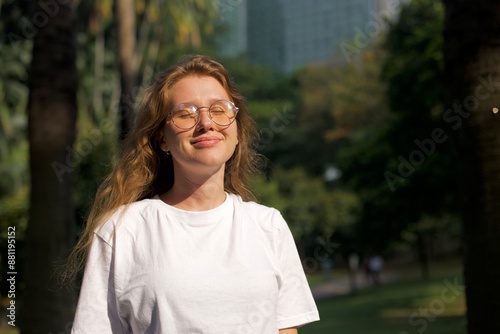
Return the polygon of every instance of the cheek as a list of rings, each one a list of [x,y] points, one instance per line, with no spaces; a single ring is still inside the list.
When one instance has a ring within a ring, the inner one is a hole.
[[[167,146],[169,150],[182,150],[189,146],[189,138],[192,137],[192,130],[181,130],[168,128],[163,131],[163,136],[166,148]]]
[[[239,134],[238,127],[236,122],[232,123],[234,124],[234,128],[232,129],[234,138],[237,145],[239,142]]]

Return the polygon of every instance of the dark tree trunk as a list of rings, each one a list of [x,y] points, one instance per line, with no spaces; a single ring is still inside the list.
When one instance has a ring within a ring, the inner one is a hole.
[[[497,318],[500,313],[500,268],[496,263],[500,257],[500,113],[496,112],[500,105],[500,2],[496,0],[445,0],[446,10],[445,37],[445,54],[447,101],[450,108],[454,104],[459,112],[448,113],[449,124],[455,126],[458,134],[458,158],[461,168],[461,182],[463,186],[464,256],[464,274],[466,289],[468,328],[468,334],[500,333],[500,323]]]
[[[29,73],[29,97],[28,108],[29,126],[31,194],[30,195],[30,219],[26,234],[26,241],[25,291],[22,298],[23,304],[18,313],[22,334],[69,333],[74,309],[74,293],[68,289],[60,289],[54,269],[68,254],[74,241],[75,225],[72,198],[72,174],[75,156],[68,160],[75,138],[75,128],[77,109],[77,84],[75,28],[76,1],[64,1],[55,3],[45,25],[39,27],[34,40],[31,67]],[[47,13],[41,8],[37,7],[35,13]]]
[[[116,16],[118,28],[118,50],[121,90],[119,107],[120,115],[120,140],[123,140],[129,132],[134,116],[135,89],[136,87],[137,74],[135,57],[136,37],[135,0],[116,0]]]

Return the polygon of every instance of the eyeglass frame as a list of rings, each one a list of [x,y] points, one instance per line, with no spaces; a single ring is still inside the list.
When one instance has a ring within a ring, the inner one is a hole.
[[[208,115],[211,121],[219,126],[226,127],[230,126],[236,119],[239,109],[232,101],[221,99],[223,100],[217,100],[213,102],[210,106],[203,106],[199,107],[193,104],[189,103],[182,103],[175,105],[172,109],[167,115],[167,124],[171,122],[178,128],[184,130],[189,130],[195,127],[199,123],[201,119],[200,114],[200,109],[208,109]],[[173,116],[175,108],[181,105],[187,105],[194,106],[197,119],[193,126],[188,128],[184,128],[179,126],[174,122],[174,118]],[[234,116],[230,123],[222,125],[216,122],[212,117],[210,109],[214,104],[219,102],[228,102],[231,104],[234,111]]]

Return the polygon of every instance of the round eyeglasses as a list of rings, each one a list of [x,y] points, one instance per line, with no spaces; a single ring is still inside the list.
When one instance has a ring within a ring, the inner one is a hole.
[[[167,116],[169,120],[167,123],[171,121],[177,127],[184,130],[188,130],[194,127],[199,122],[200,116],[200,109],[208,109],[208,114],[211,121],[220,126],[228,126],[232,124],[236,118],[239,108],[235,106],[233,102],[225,100],[217,100],[208,107],[198,107],[192,104],[186,103],[179,104],[174,107],[171,112],[169,112]]]

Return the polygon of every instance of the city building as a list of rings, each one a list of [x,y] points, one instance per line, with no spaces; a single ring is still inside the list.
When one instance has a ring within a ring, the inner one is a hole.
[[[227,30],[226,43],[232,42],[234,46],[225,46],[224,54],[229,55],[247,53],[250,59],[257,63],[287,72],[291,71],[308,63],[323,62],[334,59],[340,62],[348,62],[372,41],[384,28],[385,20],[396,15],[403,0],[242,0],[219,0],[220,6],[226,2],[222,16],[231,27]]]
[[[226,56],[236,56],[244,54],[248,51],[248,29],[247,0],[218,0],[217,9],[219,19],[219,23],[222,29],[220,38],[219,39],[219,49],[221,53]]]

